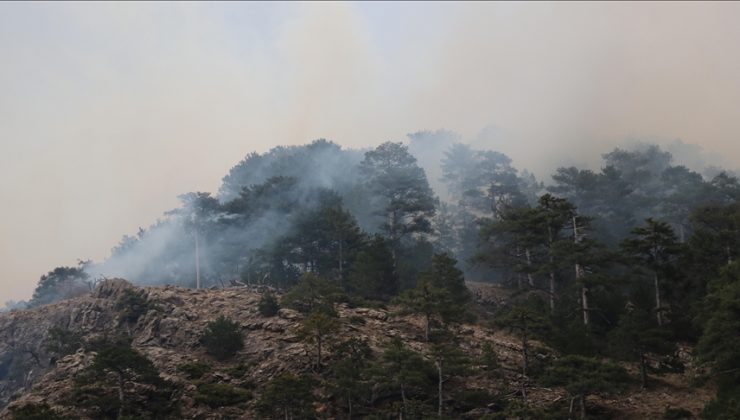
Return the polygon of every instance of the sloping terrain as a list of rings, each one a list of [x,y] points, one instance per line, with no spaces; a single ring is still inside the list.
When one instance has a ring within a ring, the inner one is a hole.
[[[133,324],[124,322],[115,304],[122,292],[134,286],[123,280],[108,280],[88,295],[29,310],[17,311],[0,315],[0,407],[4,407],[0,418],[11,418],[12,409],[31,403],[44,403],[74,418],[90,417],[87,413],[66,403],[74,386],[74,377],[91,364],[93,354],[82,350],[57,360],[46,347],[50,328],[55,327],[80,332],[88,338],[124,332],[133,338],[133,347],[151,360],[164,378],[178,385],[180,390],[175,394],[182,418],[255,418],[254,403],[266,383],[282,371],[301,372],[310,371],[313,347],[302,342],[297,332],[302,314],[288,309],[281,309],[278,316],[267,318],[260,315],[257,308],[261,290],[245,287],[195,290],[172,286],[144,287],[145,297],[152,307]],[[456,387],[478,388],[505,398],[520,398],[517,394],[522,378],[518,373],[520,362],[518,339],[501,331],[493,331],[481,325],[466,324],[456,328],[463,349],[474,362],[472,375],[462,383],[451,381],[448,387],[451,396]],[[649,390],[641,390],[637,384],[618,397],[593,397],[589,402],[603,418],[660,418],[667,407],[682,407],[696,414],[712,396],[711,390],[693,388],[688,385],[692,372],[688,349],[683,355],[689,367],[684,373],[660,376]],[[341,304],[338,309],[340,328],[336,338],[365,337],[376,354],[391,337],[398,336],[410,347],[419,351],[426,351],[421,318],[409,316],[395,316],[392,309],[351,308]],[[196,385],[179,367],[197,361],[206,362],[213,367],[202,380],[251,388],[255,394],[250,401],[229,407],[213,408],[195,400]],[[221,314],[239,322],[246,345],[233,359],[223,363],[211,359],[200,344],[200,338],[207,324]],[[532,385],[528,392],[528,401],[534,405],[567,404],[568,398],[563,390],[543,388]],[[486,375],[476,364],[484,342],[492,343],[502,366],[499,376]],[[332,406],[333,397],[328,390],[319,389],[317,410],[330,418],[340,418]],[[468,412],[471,419],[497,408],[484,406]],[[547,350],[534,354],[535,359],[553,357]],[[126,384],[135,391],[137,384]]]

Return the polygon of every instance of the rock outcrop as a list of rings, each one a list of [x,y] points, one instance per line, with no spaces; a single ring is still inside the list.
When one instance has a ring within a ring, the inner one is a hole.
[[[182,391],[178,395],[182,418],[255,418],[251,403],[238,407],[213,408],[198,403],[195,398],[196,387],[182,370],[182,365],[206,361],[212,368],[205,379],[237,386],[248,384],[258,393],[269,380],[283,371],[300,372],[309,370],[312,362],[311,348],[302,342],[298,334],[302,313],[282,308],[276,317],[262,317],[257,309],[261,291],[245,287],[199,290],[170,286],[136,288],[125,280],[114,279],[101,282],[91,294],[29,310],[20,310],[0,315],[0,418],[9,418],[12,409],[30,403],[44,403],[72,417],[85,419],[85,414],[63,403],[73,386],[75,376],[91,364],[93,354],[81,350],[58,359],[47,347],[50,332],[54,327],[84,335],[86,339],[124,333],[131,337],[133,347],[153,362],[163,378],[179,386]],[[399,336],[413,349],[425,352],[422,319],[410,316],[396,316],[392,310],[355,308],[340,304],[337,308],[340,327],[337,336],[341,338],[356,337],[366,339],[374,351],[378,351],[391,337]],[[520,361],[518,340],[500,331],[495,333],[481,325],[470,324],[457,327],[463,350],[474,360],[479,360],[482,343],[492,343],[503,367],[503,374],[494,379],[475,370],[466,385],[484,389],[495,394],[507,389],[517,389],[519,381],[524,380],[517,372]],[[218,362],[207,356],[199,340],[208,324],[221,314],[238,322],[245,338],[244,348],[229,362]],[[148,309],[133,323],[124,318],[116,304],[127,290],[135,290],[146,300]],[[613,404],[627,418],[645,418],[661,414],[664,407],[632,407],[623,399]],[[534,388],[529,391],[529,400],[546,404],[565,397],[563,390]],[[696,412],[711,395],[685,390],[697,404]],[[677,401],[684,398],[673,386]]]

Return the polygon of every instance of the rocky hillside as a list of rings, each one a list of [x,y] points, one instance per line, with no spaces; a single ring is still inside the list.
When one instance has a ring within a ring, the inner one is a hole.
[[[177,405],[177,418],[256,418],[255,404],[268,382],[281,372],[311,372],[313,348],[297,334],[303,314],[284,308],[274,317],[262,317],[256,308],[262,291],[245,287],[194,290],[172,286],[144,287],[142,294],[148,304],[146,312],[130,323],[117,304],[131,284],[123,280],[107,280],[88,295],[29,310],[0,314],[0,418],[13,418],[13,411],[30,404],[46,404],[59,413],[74,418],[94,418],[86,408],[74,405],[75,378],[91,365],[95,352],[82,350],[59,358],[49,347],[52,329],[80,333],[88,342],[98,337],[124,334],[132,338],[132,347],[151,360],[163,379],[175,385],[168,398]],[[463,417],[474,418],[496,413],[502,400],[520,398],[518,391],[521,387],[519,342],[515,337],[475,324],[456,326],[462,349],[473,361],[472,371],[465,380],[447,384],[446,404],[455,405]],[[590,397],[594,412],[605,418],[660,418],[667,408],[683,408],[695,416],[712,396],[711,390],[689,387],[693,373],[690,352],[686,350],[680,354],[688,368],[683,372],[660,375],[648,390],[641,390],[636,383],[618,397]],[[427,351],[421,318],[394,315],[394,309],[351,308],[346,305],[338,305],[339,327],[336,339],[365,338],[376,355],[392,337],[401,337],[408,347],[421,352]],[[207,355],[200,341],[206,325],[221,314],[239,323],[245,340],[243,349],[228,361],[220,362]],[[205,383],[224,384],[249,391],[245,401],[218,407],[198,397],[199,386]],[[567,403],[568,397],[563,389],[538,387],[533,384],[528,389],[528,403],[543,407]],[[316,413],[327,418],[343,418],[337,409],[335,392],[319,383],[314,389]],[[483,343],[491,343],[501,365],[500,372],[492,376],[479,365]],[[462,389],[482,390],[496,398],[474,406],[456,397]],[[540,345],[534,352],[535,363],[556,356]],[[209,367],[196,379],[183,366],[196,364]],[[127,391],[135,395],[144,385],[126,382]],[[329,344],[326,364],[330,364],[333,355]],[[476,289],[478,296],[487,294]],[[626,366],[634,373],[635,366]]]

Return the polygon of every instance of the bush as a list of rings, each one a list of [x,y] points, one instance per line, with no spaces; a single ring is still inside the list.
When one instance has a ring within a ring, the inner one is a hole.
[[[258,304],[258,310],[261,315],[267,317],[272,317],[278,314],[280,307],[277,299],[273,293],[267,292],[261,296],[261,298]]]
[[[358,315],[354,315],[349,318],[349,320],[350,324],[355,325],[365,325],[366,323],[366,319],[363,317]]]
[[[200,403],[205,404],[213,408],[233,405],[245,402],[251,399],[252,395],[250,391],[243,389],[234,387],[230,385],[221,383],[212,383],[208,384],[199,384],[195,395],[195,400]]]
[[[263,392],[261,397],[256,407],[261,417],[274,418],[292,417],[297,418],[315,418],[315,412],[313,406],[313,395],[311,391],[314,384],[313,380],[307,376],[297,376],[289,372],[285,372],[272,379]]]
[[[497,401],[496,397],[490,394],[486,390],[480,389],[464,389],[456,394],[454,400],[456,405],[463,411],[467,411],[481,407],[485,407]]]
[[[64,420],[68,418],[63,416],[52,409],[49,405],[43,403],[41,404],[27,404],[18,408],[11,409],[11,420]]]
[[[189,379],[198,379],[207,373],[211,372],[211,366],[205,363],[199,362],[191,362],[179,366],[178,370],[185,374]]]
[[[145,291],[131,288],[123,290],[114,307],[119,313],[121,320],[132,324],[138,321],[139,318],[153,308],[144,296],[144,292]]]
[[[84,346],[83,337],[81,333],[55,326],[48,330],[48,335],[45,341],[45,349],[61,357],[74,353]]]
[[[235,355],[237,351],[241,350],[244,346],[243,337],[240,331],[239,324],[222,315],[212,322],[208,324],[204,333],[201,339],[202,344],[206,347],[207,353],[219,360],[225,360],[230,358]]]
[[[483,344],[481,362],[485,367],[486,371],[490,374],[494,373],[499,367],[498,357],[491,344],[487,342]]]
[[[238,378],[242,378],[249,371],[252,366],[253,365],[243,363],[239,363],[238,365],[232,367],[227,370],[227,373],[233,377]]]
[[[694,417],[692,413],[688,410],[683,408],[676,408],[668,407],[665,411],[663,415],[663,420],[671,420],[690,419]]]

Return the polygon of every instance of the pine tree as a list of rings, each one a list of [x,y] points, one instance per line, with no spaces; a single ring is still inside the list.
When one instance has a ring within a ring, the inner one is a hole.
[[[402,403],[402,407],[400,417],[402,419],[407,417],[409,402],[408,396],[410,391],[416,388],[429,386],[429,374],[435,370],[420,354],[406,347],[398,337],[394,337],[386,346],[379,360],[374,369],[376,381],[377,380],[399,390]]]
[[[580,406],[580,418],[585,419],[587,415],[587,406],[586,401],[588,396],[598,392],[611,393],[618,392],[629,380],[626,371],[617,365],[610,363],[603,363],[593,358],[574,355],[569,355],[556,360],[545,374],[544,383],[548,385],[561,386],[566,390],[571,397],[570,414],[573,410],[573,402],[577,399]]]
[[[399,290],[399,280],[393,262],[393,256],[387,241],[380,236],[374,236],[359,254],[348,280],[348,289],[354,294],[366,299],[386,301],[397,294]]]
[[[704,331],[697,346],[697,352],[700,359],[711,366],[711,371],[718,385],[717,397],[705,409],[705,418],[729,419],[739,412],[740,398],[740,262],[736,261],[724,269],[720,278],[713,281],[710,285],[710,292],[704,303],[704,316],[707,320],[704,326]]]
[[[526,399],[526,383],[529,367],[529,341],[536,336],[542,334],[548,330],[549,325],[542,309],[542,301],[533,295],[529,295],[525,300],[516,303],[513,307],[504,309],[498,313],[495,320],[495,324],[500,327],[505,328],[517,334],[521,340],[520,348],[522,360],[522,396]]]
[[[468,372],[470,361],[454,340],[432,344],[428,356],[433,362],[437,372],[437,376],[438,390],[437,388],[438,408],[437,413],[441,418],[443,410],[443,385],[451,376],[464,374]]]
[[[314,310],[302,321],[299,334],[307,342],[316,346],[316,350],[315,369],[320,372],[322,364],[322,351],[326,343],[331,337],[338,327],[338,323],[336,319],[326,314],[326,312],[319,310]]]
[[[361,172],[366,176],[368,188],[379,198],[378,213],[384,217],[380,227],[390,244],[395,261],[396,253],[401,244],[401,240],[410,234],[425,233],[431,233],[431,219],[435,213],[436,199],[428,183],[424,170],[417,165],[416,160],[408,151],[407,147],[400,143],[387,142],[380,145],[375,149],[367,152],[360,166]]]
[[[640,365],[640,376],[642,387],[647,389],[648,383],[646,353],[669,354],[675,347],[668,332],[664,329],[659,327],[650,313],[640,308],[631,305],[621,317],[617,326],[609,334],[610,346],[615,357],[624,360],[637,360]]]
[[[332,365],[331,370],[332,385],[336,392],[344,397],[347,404],[348,418],[352,419],[356,404],[361,397],[370,393],[370,387],[368,381],[369,367],[371,360],[372,352],[366,340],[351,338],[342,342],[334,348],[334,354],[338,360]]]
[[[669,272],[671,267],[680,251],[678,239],[671,228],[667,223],[648,218],[645,227],[639,227],[632,230],[633,237],[622,241],[622,247],[627,254],[642,263],[652,271],[655,297],[655,309],[657,321],[659,326],[663,325],[664,312],[663,301],[661,297],[662,288],[661,281]]]
[[[315,418],[316,414],[312,405],[314,398],[311,391],[315,382],[310,377],[304,376],[298,376],[289,372],[285,372],[275,377],[270,381],[257,404],[257,411],[263,416],[267,418],[291,420],[296,419],[308,419]]]

